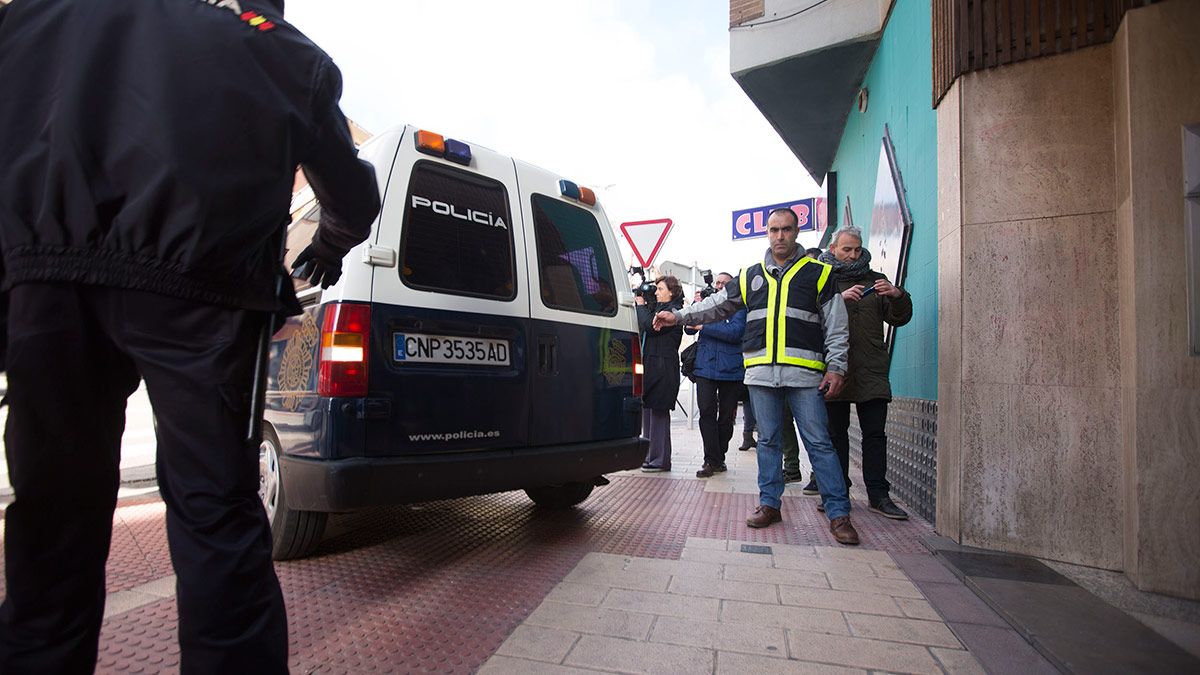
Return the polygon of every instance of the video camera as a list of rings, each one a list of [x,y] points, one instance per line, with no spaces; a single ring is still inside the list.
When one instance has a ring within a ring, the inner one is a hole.
[[[632,290],[635,294],[643,298],[647,304],[652,304],[655,300],[655,296],[657,289],[656,284],[647,281],[643,268],[635,266],[630,267],[630,273],[638,275],[642,282],[638,286],[634,286]]]
[[[711,270],[701,270],[702,277],[706,285],[706,286],[700,289],[699,292],[701,299],[707,298],[718,291],[713,285],[713,274]]]

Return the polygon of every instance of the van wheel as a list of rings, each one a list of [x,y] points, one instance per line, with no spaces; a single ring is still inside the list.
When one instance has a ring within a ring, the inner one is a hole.
[[[585,500],[591,493],[594,487],[591,483],[579,482],[573,482],[560,485],[547,486],[535,488],[528,488],[524,490],[532,501],[539,506],[550,508],[567,508],[578,504]]]
[[[328,513],[296,510],[288,508],[279,461],[279,441],[271,428],[265,425],[259,453],[260,479],[259,495],[267,514],[270,525],[272,538],[272,556],[274,560],[286,560],[304,557],[312,553],[320,542],[328,517]]]

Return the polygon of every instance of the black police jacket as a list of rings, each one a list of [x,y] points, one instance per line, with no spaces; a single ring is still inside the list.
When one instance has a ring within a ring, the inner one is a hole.
[[[5,270],[3,288],[30,281],[63,281],[137,289],[247,309],[275,311],[296,303],[288,283],[283,304],[275,295],[280,272],[279,237],[288,216],[296,167],[301,164],[322,206],[322,221],[314,239],[320,257],[337,259],[367,236],[380,204],[372,167],[358,159],[339,103],[341,75],[327,55],[280,16],[281,4],[252,0],[17,0],[0,11],[0,242]]]

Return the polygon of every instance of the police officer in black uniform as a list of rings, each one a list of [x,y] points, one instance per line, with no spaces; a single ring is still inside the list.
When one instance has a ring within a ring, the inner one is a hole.
[[[257,338],[268,316],[299,310],[289,282],[279,297],[280,243],[297,165],[302,166],[323,208],[319,230],[299,258],[316,284],[335,283],[345,253],[366,237],[380,204],[371,167],[358,159],[342,112],[340,74],[328,56],[283,19],[280,0],[17,0],[0,11],[0,246],[9,301],[7,458],[15,497],[5,516],[6,597],[0,608],[0,672],[90,673],[96,662],[126,399],[143,377],[158,420],[158,485],[167,509],[167,532],[176,581],[182,672],[287,672],[287,627],[283,601],[271,559],[269,527],[258,493],[257,449],[245,441]]]

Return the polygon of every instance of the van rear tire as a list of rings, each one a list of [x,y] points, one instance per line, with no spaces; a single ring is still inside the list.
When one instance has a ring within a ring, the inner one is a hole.
[[[582,482],[572,482],[564,484],[525,489],[527,496],[538,506],[557,509],[568,508],[582,502],[590,495],[594,488],[593,484]]]
[[[270,523],[273,560],[279,561],[305,557],[311,554],[319,545],[327,522],[328,513],[296,510],[288,507],[279,459],[280,444],[275,433],[268,425],[264,425],[259,455],[260,481],[259,495],[262,500]]]

